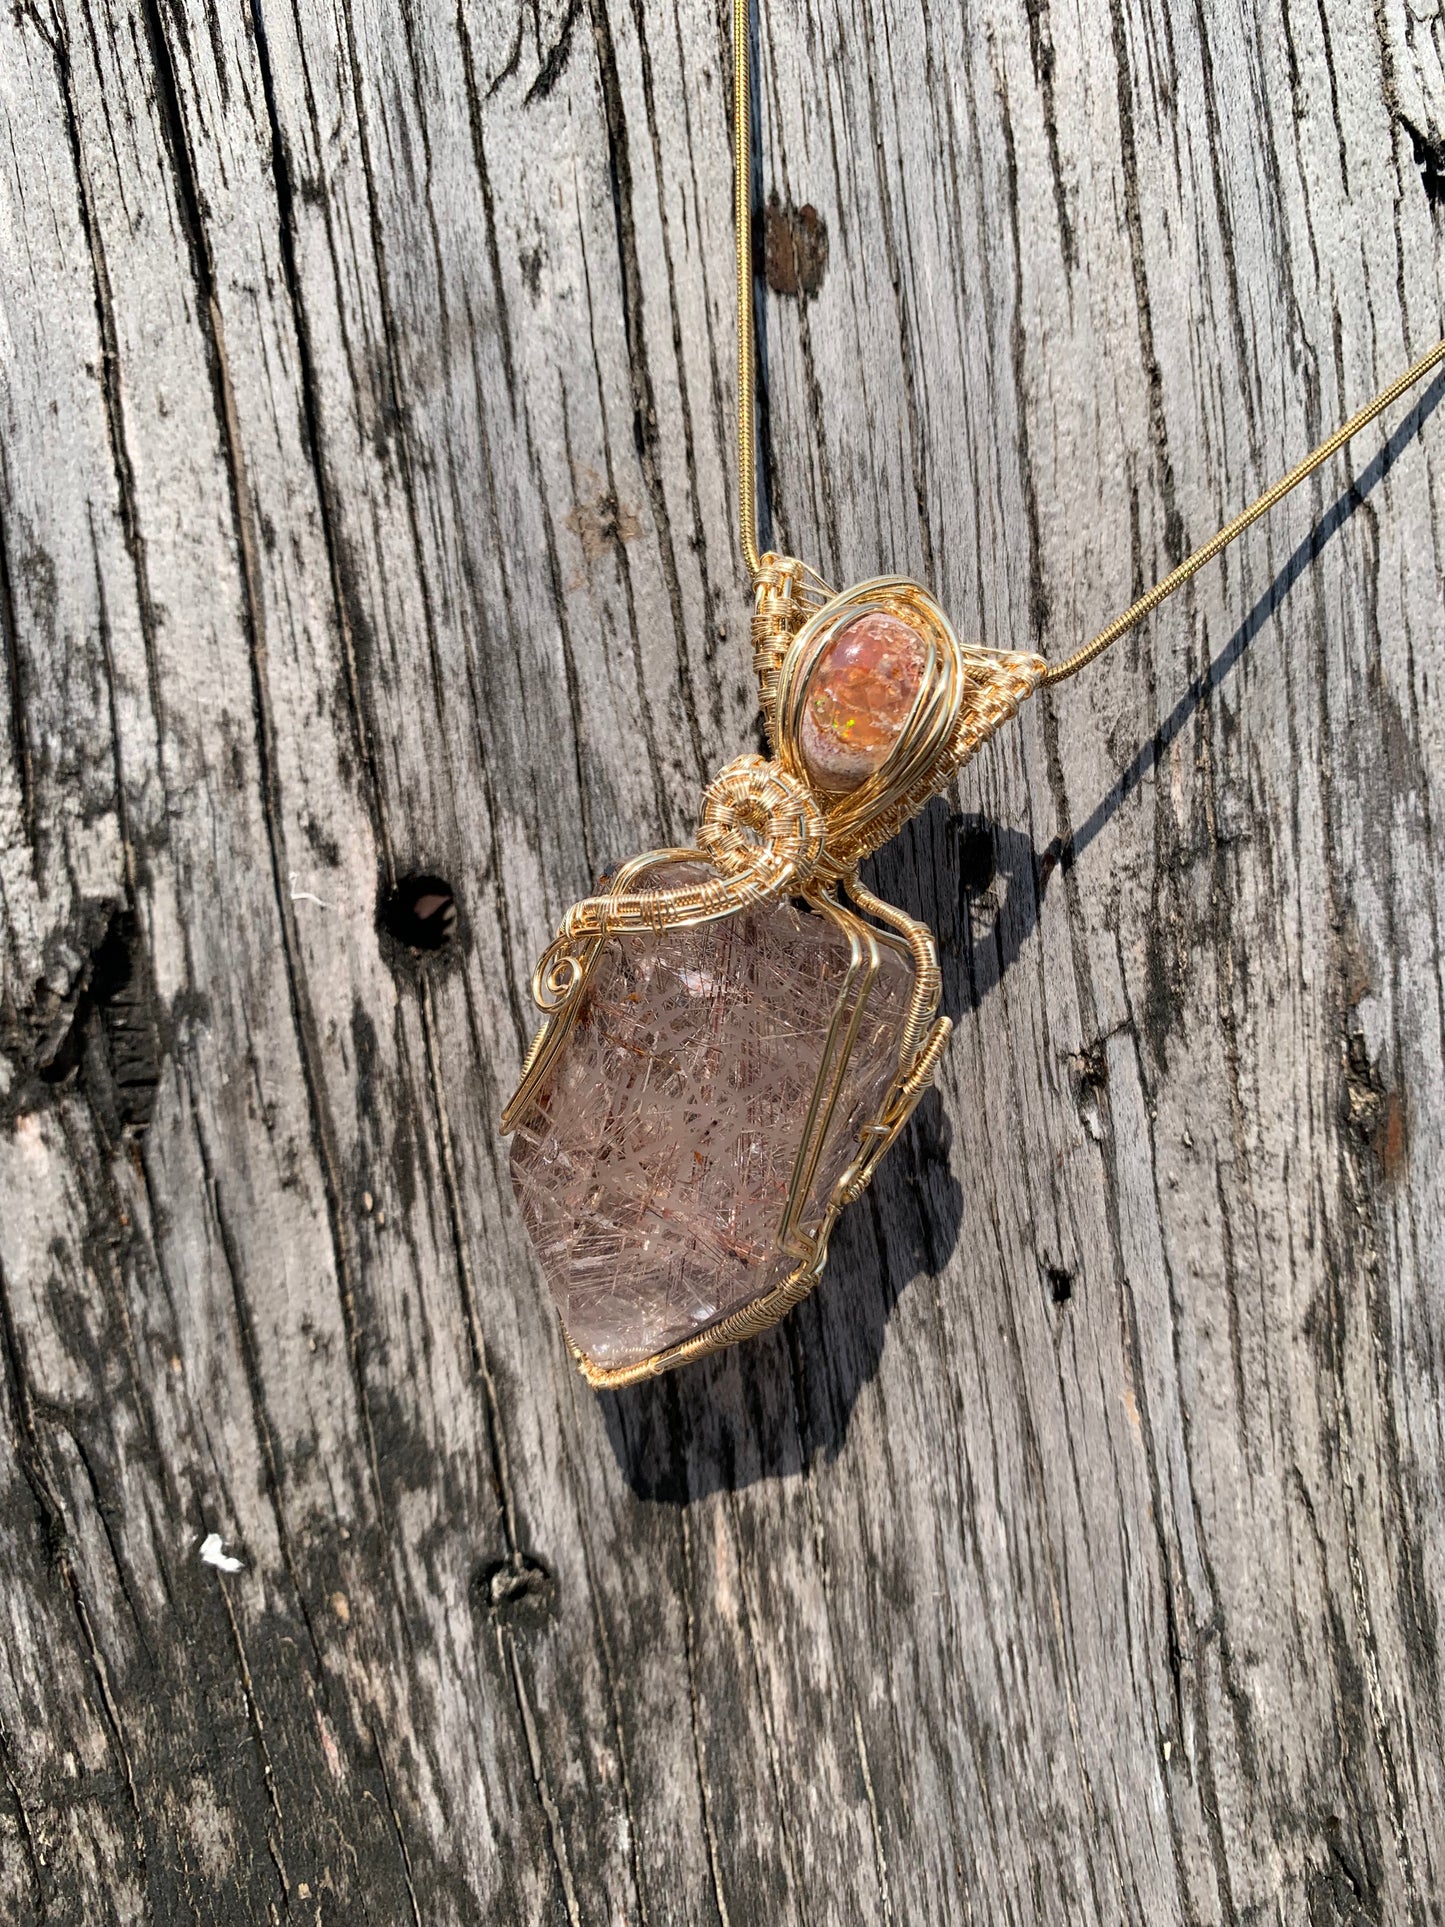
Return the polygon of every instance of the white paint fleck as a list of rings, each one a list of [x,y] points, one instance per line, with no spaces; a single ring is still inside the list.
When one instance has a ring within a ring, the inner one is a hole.
[[[298,872],[289,873],[290,899],[293,903],[300,902],[308,902],[324,909],[330,908],[320,897],[309,891],[298,890],[297,885]]]
[[[333,1731],[325,1716],[317,1709],[315,1715],[323,1754],[333,1778],[340,1780],[344,1777],[345,1770]]]
[[[223,1540],[218,1533],[212,1532],[201,1541],[199,1556],[203,1562],[225,1573],[234,1573],[243,1569],[243,1561],[225,1552]]]

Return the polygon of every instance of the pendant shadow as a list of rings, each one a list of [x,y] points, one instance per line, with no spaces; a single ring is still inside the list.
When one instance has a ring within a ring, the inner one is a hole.
[[[675,1504],[800,1471],[820,1451],[830,1459],[841,1448],[858,1394],[877,1371],[889,1317],[900,1295],[920,1272],[939,1272],[953,1252],[962,1218],[963,1193],[950,1165],[951,1131],[936,1090],[929,1090],[862,1199],[843,1216],[832,1239],[828,1268],[818,1289],[775,1328],[742,1346],[705,1357],[681,1371],[597,1397],[614,1457],[632,1490],[641,1498]]]
[[[597,1398],[617,1465],[637,1497],[673,1505],[803,1471],[819,1456],[830,1460],[841,1451],[859,1394],[879,1369],[888,1319],[902,1294],[922,1274],[938,1276],[953,1255],[964,1217],[964,1195],[950,1162],[952,1132],[936,1091],[929,1091],[860,1202],[844,1215],[834,1235],[828,1268],[818,1289],[771,1332],[664,1377]],[[1030,838],[976,813],[953,814],[939,797],[868,865],[867,881],[877,893],[931,923],[938,937],[944,1010],[957,1022],[980,1008],[1029,941],[1052,877],[1067,870],[1148,777],[1191,718],[1236,666],[1289,591],[1387,474],[1445,397],[1443,373],[1294,551],[1215,659],[1190,683],[1170,713],[1075,832],[1037,852]]]

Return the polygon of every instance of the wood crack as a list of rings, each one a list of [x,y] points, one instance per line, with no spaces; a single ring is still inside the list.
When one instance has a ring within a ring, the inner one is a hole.
[[[546,1821],[554,1868],[570,1927],[581,1927],[581,1915],[559,1811],[549,1785],[530,1697],[523,1678],[515,1640],[499,1625],[496,1634],[499,1656],[510,1673],[527,1746],[536,1793]]]
[[[581,1497],[582,1487],[569,1456],[566,1463],[570,1486],[578,1496],[577,1513],[579,1538],[588,1584],[588,1597],[602,1665],[613,1736],[617,1751],[624,1813],[627,1825],[630,1873],[637,1907],[637,1927],[650,1927],[653,1916],[647,1902],[641,1854],[645,1817],[635,1804],[624,1723],[622,1686],[604,1613],[603,1598],[605,1587],[589,1529],[586,1505]],[[574,1389],[574,1398],[586,1397],[586,1393]]]
[[[674,843],[673,814],[664,775],[662,746],[655,723],[653,701],[648,691],[641,646],[641,632],[631,565],[624,548],[619,542],[616,566],[624,597],[628,641],[632,659],[638,716],[647,750],[647,761],[656,812],[665,842]],[[614,503],[618,498],[618,486],[611,438],[607,428],[606,387],[597,333],[589,259],[584,240],[580,255],[594,375],[602,416],[602,442],[607,488]],[[565,446],[570,468],[576,473],[577,465],[570,439],[568,409],[564,400],[562,410]],[[574,732],[579,758],[587,736],[580,706],[574,717]]]
[[[421,1010],[431,1092],[436,1120],[449,1224],[464,1315],[470,1341],[473,1371],[482,1381],[486,1401],[488,1440],[509,1557],[516,1563],[520,1549],[514,1493],[499,1394],[488,1362],[485,1336],[481,1323],[464,1219],[450,1119],[438,1055],[437,1020],[430,982],[424,980],[421,987]]]
[[[5,655],[11,759],[19,780],[22,834],[31,853],[32,867],[35,860],[36,812],[34,763],[25,700],[25,673],[21,655],[6,527],[11,495],[3,452],[0,448],[0,486],[4,499],[0,503],[0,637]]]
[[[891,1927],[894,1916],[888,1872],[888,1867],[877,1798],[874,1789],[864,1737],[860,1712],[855,1702],[853,1710],[853,1719],[860,1767],[867,1799],[874,1850],[876,1872],[879,1885],[883,1921]]]
[[[280,1802],[280,1794],[260,1706],[234,1607],[223,1575],[217,1575],[217,1586],[230,1634],[242,1689],[248,1722],[275,1826],[267,1829],[267,1847],[281,1891],[283,1911],[290,1914],[292,1884],[287,1872],[284,1855],[286,1826]]]
[[[667,200],[667,159],[663,150],[655,90],[652,59],[647,40],[643,0],[632,0],[632,15],[638,46],[646,122],[651,149],[662,254],[667,286],[672,362],[676,378],[681,429],[681,450],[686,471],[688,500],[691,511],[690,545],[697,558],[697,574],[701,593],[704,652],[709,659],[716,630],[716,615],[708,558],[707,532],[701,508],[697,452]],[[681,588],[669,522],[666,566],[670,571],[669,588],[683,669],[682,687],[687,701],[693,692]],[[695,715],[689,720],[700,771],[706,771],[708,758],[702,743],[700,719]],[[715,731],[721,720],[716,690],[711,722]]]
[[[690,1705],[692,1746],[702,1823],[710,1874],[711,1896],[720,1927],[731,1927],[730,1914],[725,1900],[720,1847],[710,1802],[705,1748],[702,1731],[696,1664],[696,1632],[690,1582],[693,1566],[690,1524],[687,1509],[678,1512],[684,1574],[688,1576],[683,1588],[684,1634],[684,1654]]]
[[[1183,559],[1187,542],[1179,509],[1166,421],[1162,370],[1156,343],[1149,285],[1141,199],[1139,159],[1136,141],[1134,95],[1123,0],[1108,0],[1114,51],[1121,168],[1123,176],[1125,223],[1129,241],[1140,349],[1149,402],[1150,430],[1164,519],[1164,551],[1171,569]]]
[[[35,1897],[36,1921],[42,1925],[53,1918],[49,1908],[40,1844],[12,1765],[12,1748],[4,1726],[0,1721],[0,1768],[16,1819],[28,1878]]]
[[[1077,264],[1077,246],[1063,176],[1055,82],[1056,57],[1051,28],[1049,0],[1024,0],[1034,78],[1040,90],[1051,181],[1059,231],[1061,253],[1065,269],[1071,274]]]
[[[653,515],[653,531],[673,622],[679,693],[699,781],[707,771],[707,760],[687,644],[687,628],[666,493],[658,462],[658,418],[645,329],[643,289],[633,205],[633,178],[627,122],[606,0],[589,0],[607,134],[626,341],[632,386],[634,436],[638,459]],[[631,572],[625,557],[620,564],[625,575]],[[665,215],[662,236],[666,249]],[[609,484],[615,487],[609,464]]]
[[[297,257],[296,197],[291,160],[281,123],[261,0],[250,0],[255,47],[270,140],[277,213],[277,238],[298,359],[303,448],[312,471],[318,516],[330,577],[332,604],[344,661],[355,750],[364,776],[363,793],[381,849],[386,883],[395,884],[396,868],[386,797],[374,747],[374,729],[358,665],[336,509],[325,456],[323,422],[316,361]]]
[[[161,693],[162,679],[157,644],[158,614],[153,595],[134,466],[128,442],[121,382],[121,362],[113,293],[84,150],[68,37],[58,23],[52,47],[76,186],[78,213],[91,265],[105,422],[116,487],[116,501],[133,580],[146,662],[150,705],[156,728],[157,764],[163,787],[166,782],[164,750],[166,715]],[[86,11],[93,43],[95,34]]]
[[[380,1739],[374,1727],[370,1735],[387,1801],[388,1812],[396,1845],[402,1866],[403,1877],[413,1921],[413,1927],[425,1927],[425,1919],[416,1888],[411,1856],[407,1845]]]
[[[1013,259],[1013,295],[1010,337],[1018,451],[1018,473],[1024,504],[1029,592],[1030,637],[1035,648],[1040,645],[1050,622],[1050,604],[1045,581],[1038,501],[1031,453],[1029,415],[1030,399],[1027,378],[1027,341],[1023,318],[1023,262],[1019,223],[1019,188],[1017,156],[1010,115],[1006,76],[994,56],[994,84],[999,106],[1008,188],[1008,210]],[[1067,809],[1060,809],[1060,835],[1067,838]]]
[[[263,1466],[263,1482],[291,1590],[309,1641],[315,1676],[325,1702],[326,1692],[325,1664],[303,1586],[286,1518],[281,1459],[268,1409],[251,1309],[245,1298],[244,1269],[223,1201],[222,1189],[203,1127],[193,1085],[188,1073],[185,1080],[192,1130],[223,1261],[230,1283],[238,1346]]]
[[[128,1797],[132,1827],[131,1841],[136,1868],[146,1895],[145,1919],[155,1919],[146,1881],[147,1859],[146,1826],[124,1722],[71,1556],[63,1504],[46,1470],[31,1396],[14,1325],[4,1270],[0,1267],[0,1341],[11,1404],[20,1428],[15,1442],[20,1466],[43,1520],[49,1548],[86,1651],[109,1741],[117,1756]]]
[[[355,1305],[355,1272],[334,1149],[335,1138],[320,1070],[317,1028],[299,959],[300,948],[294,906],[286,880],[285,837],[277,762],[276,731],[267,677],[265,616],[252,508],[225,343],[224,323],[215,291],[200,202],[170,50],[159,15],[159,0],[145,0],[145,19],[180,202],[184,211],[209,358],[214,402],[228,480],[250,666],[256,726],[255,749],[275,908],[282,936],[280,951],[319,1169],[321,1173],[353,1382],[367,1439],[371,1484],[381,1520],[387,1513],[361,1359],[361,1340]]]
[[[899,364],[904,391],[912,491],[921,545],[924,579],[931,583],[939,579],[928,496],[929,492],[925,450],[927,425],[920,399],[914,319],[907,291],[913,275],[905,275],[903,257],[895,230],[895,219],[900,220],[906,237],[908,221],[907,205],[896,218],[885,165],[884,122],[897,131],[903,123],[884,19],[884,62],[893,91],[893,113],[886,117],[881,114],[874,63],[869,60],[864,67],[868,90],[875,178],[879,200],[881,234],[896,311],[899,340]]]
[[[505,381],[513,417],[517,411],[517,385],[510,317],[505,298],[498,239],[495,200],[482,130],[482,105],[478,90],[473,45],[467,24],[465,5],[459,2],[455,21],[466,93],[471,148],[483,210],[488,260]],[[569,38],[572,25],[581,0],[570,0],[566,33]]]

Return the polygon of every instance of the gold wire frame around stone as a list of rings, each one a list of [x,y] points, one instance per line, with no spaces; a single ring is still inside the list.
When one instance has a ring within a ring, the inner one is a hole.
[[[858,879],[857,866],[897,832],[1040,683],[1045,665],[1039,656],[986,651],[963,646],[935,598],[917,584],[899,577],[874,578],[838,596],[796,559],[767,555],[756,583],[752,646],[772,758],[745,757],[728,766],[705,792],[698,847],[654,850],[623,865],[605,890],[574,905],[533,973],[532,995],[545,1015],[501,1124],[510,1133],[535,1101],[579,1014],[605,942],[624,933],[697,927],[785,897],[799,897],[848,937],[850,953],[797,1148],[778,1246],[799,1262],[781,1283],[699,1333],[625,1367],[601,1367],[567,1339],[582,1374],[597,1389],[618,1389],[767,1330],[814,1288],[825,1265],[831,1233],[843,1209],[861,1195],[930,1083],[952,1025],[938,1010],[942,983],[934,940],[927,926],[871,893]],[[812,678],[831,640],[845,624],[872,610],[896,615],[926,640],[929,660],[912,715],[882,768],[844,796],[816,792],[800,748],[801,723]],[[898,1070],[875,1117],[860,1131],[857,1151],[811,1224],[804,1214],[880,960],[880,944],[910,961],[914,979],[900,1040]],[[672,887],[646,888],[650,873],[679,863],[703,866],[713,875]]]

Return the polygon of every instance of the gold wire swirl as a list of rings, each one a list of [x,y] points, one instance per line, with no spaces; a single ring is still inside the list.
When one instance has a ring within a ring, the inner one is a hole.
[[[713,867],[713,876],[658,889],[612,890],[585,898],[570,909],[533,975],[534,998],[545,1012],[557,1011],[579,992],[585,973],[575,947],[615,934],[698,926],[789,894],[800,894],[811,884],[825,849],[824,813],[804,783],[774,762],[752,753],[737,759],[721,771],[704,793],[697,852]]]
[[[805,785],[775,763],[753,754],[738,759],[724,769],[704,793],[702,814],[697,835],[698,844],[724,877],[737,885],[740,903],[757,902],[806,887],[814,875],[824,850],[825,826],[822,809]]]
[[[582,966],[579,959],[570,955],[554,956],[550,950],[539,965],[534,984],[534,995],[539,1007],[546,1012],[564,1008],[579,989],[582,975]]]

